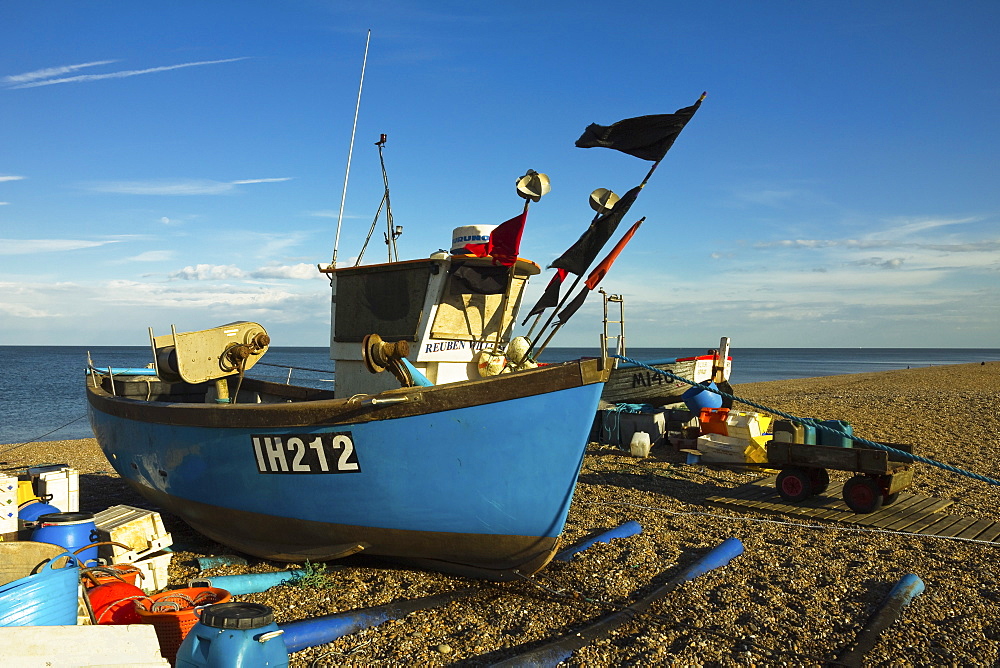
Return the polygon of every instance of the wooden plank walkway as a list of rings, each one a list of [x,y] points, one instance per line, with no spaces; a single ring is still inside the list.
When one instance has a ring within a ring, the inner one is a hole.
[[[843,482],[832,481],[827,491],[798,503],[788,503],[779,496],[775,487],[776,476],[760,479],[706,499],[709,505],[736,510],[750,510],[766,514],[790,515],[812,520],[843,522],[887,530],[927,535],[935,535],[973,539],[1000,544],[1000,522],[989,520],[975,520],[955,515],[943,514],[941,510],[951,505],[953,501],[934,498],[902,491],[895,503],[868,514],[858,514],[849,509],[842,497]]]

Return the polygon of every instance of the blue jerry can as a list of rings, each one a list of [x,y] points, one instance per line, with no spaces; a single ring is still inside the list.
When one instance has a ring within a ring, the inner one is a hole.
[[[283,632],[274,621],[272,609],[267,606],[246,602],[230,602],[207,606],[201,610],[198,622],[185,637],[177,652],[175,668],[243,668],[288,667],[288,653],[282,636]]]

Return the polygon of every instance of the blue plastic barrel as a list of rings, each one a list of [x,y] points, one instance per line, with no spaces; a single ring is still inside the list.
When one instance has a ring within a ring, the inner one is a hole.
[[[60,509],[50,504],[35,500],[26,502],[18,509],[18,519],[27,522],[36,522],[41,515],[57,513],[61,512]]]
[[[836,447],[848,448],[852,447],[852,440],[848,437],[853,434],[853,429],[849,422],[838,420],[823,420],[818,424],[828,429],[817,429],[817,440],[818,444],[827,446]],[[832,433],[828,430],[833,430],[840,433]]]
[[[272,609],[264,605],[247,602],[230,602],[207,606],[200,610],[199,620],[186,635],[177,651],[175,668],[231,668],[286,667],[288,663],[288,654],[283,638],[283,632],[274,621]]]
[[[723,400],[720,394],[709,390],[718,390],[716,383],[712,382],[707,385],[708,390],[704,385],[693,386],[681,395],[682,400],[691,412],[698,414],[704,408],[721,408]]]
[[[61,546],[74,553],[101,540],[96,529],[93,514],[82,512],[45,513],[37,518],[37,525],[31,535],[31,541],[48,543]],[[81,563],[85,566],[98,559],[98,547],[94,545],[82,551],[77,555]]]

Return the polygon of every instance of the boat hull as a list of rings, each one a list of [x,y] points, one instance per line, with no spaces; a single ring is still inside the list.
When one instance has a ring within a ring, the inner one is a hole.
[[[359,552],[418,564],[438,570],[501,579],[514,572],[531,573],[543,567],[557,550],[605,375],[592,360],[486,379],[426,388],[409,388],[349,400],[327,398],[328,393],[246,380],[239,397],[263,402],[221,405],[172,401],[173,394],[150,394],[156,401],[129,398],[106,377],[87,385],[90,416],[95,436],[113,466],[141,495],[184,520],[200,533],[243,552],[270,559],[293,561],[332,559]]]
[[[679,381],[634,364],[623,363],[611,371],[601,397],[604,402],[613,404],[624,403],[645,404],[660,406],[682,402],[681,395],[692,386],[687,383]],[[647,365],[699,383],[711,379],[715,358],[709,355],[696,357],[665,360],[655,360]],[[727,359],[723,373],[725,380],[728,380],[731,368],[731,360]]]

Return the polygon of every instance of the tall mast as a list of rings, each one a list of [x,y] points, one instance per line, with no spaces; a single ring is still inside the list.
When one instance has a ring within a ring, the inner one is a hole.
[[[369,29],[367,35],[358,93],[349,149],[341,202],[338,216],[338,220],[335,241],[331,264],[331,268],[336,268],[340,234],[345,202],[354,143],[361,98],[369,44],[370,40],[371,30]]]

